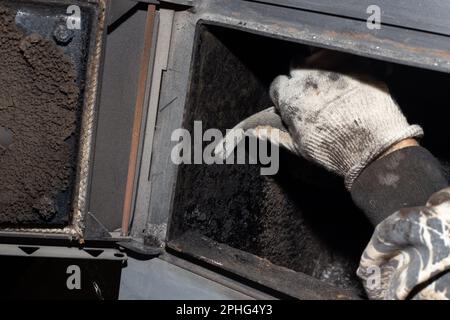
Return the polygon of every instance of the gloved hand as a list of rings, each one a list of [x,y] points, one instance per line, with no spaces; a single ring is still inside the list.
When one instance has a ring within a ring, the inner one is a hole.
[[[394,144],[408,138],[419,137],[423,135],[422,129],[418,126],[409,124],[397,105],[390,96],[387,86],[368,77],[362,77],[334,71],[332,60],[325,70],[310,67],[311,63],[305,67],[292,69],[289,76],[280,76],[275,79],[270,88],[270,94],[275,105],[290,133],[297,153],[308,159],[345,178],[345,186],[350,189],[353,182],[367,165]],[[322,58],[322,51],[309,59],[316,62]]]
[[[362,280],[370,299],[431,299],[450,300],[450,187],[434,194],[429,200],[426,206],[402,209],[390,216],[378,225],[371,239],[362,256],[357,274]]]

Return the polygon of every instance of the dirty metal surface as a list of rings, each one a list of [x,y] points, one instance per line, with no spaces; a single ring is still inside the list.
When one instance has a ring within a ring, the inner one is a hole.
[[[61,0],[43,1],[39,0],[29,1],[11,1],[1,0],[0,4],[9,8],[16,13],[12,20],[25,36],[34,39],[41,39],[50,46],[54,46],[56,51],[62,52],[74,67],[74,75],[73,84],[77,86],[79,93],[77,103],[79,112],[75,117],[76,121],[73,137],[66,141],[72,151],[73,166],[74,170],[70,177],[70,187],[64,191],[64,196],[58,198],[58,212],[57,217],[65,217],[61,219],[56,219],[52,225],[52,221],[29,221],[28,225],[19,219],[16,224],[5,226],[0,230],[2,236],[27,234],[44,236],[61,234],[76,238],[83,238],[84,220],[90,175],[90,165],[97,99],[97,90],[99,86],[98,76],[101,62],[104,30],[105,4],[104,0],[86,2]],[[68,10],[69,5],[79,5],[81,17],[81,29],[67,29]],[[7,131],[1,130],[2,146],[8,139]],[[38,60],[39,56],[34,55],[34,59]]]
[[[141,57],[143,46],[145,24],[147,15],[146,10],[136,7],[128,13],[129,17],[123,22],[119,18],[118,25],[109,28],[105,48],[106,53],[103,65],[102,85],[100,98],[94,159],[93,163],[92,188],[89,211],[110,231],[120,228],[122,221],[122,214],[127,175],[128,163],[134,111],[134,106],[136,98]]]
[[[0,250],[4,253],[0,258],[2,269],[0,276],[2,287],[0,298],[10,300],[22,300],[26,299],[39,300],[47,299],[66,300],[111,300],[118,299],[119,293],[122,269],[126,263],[127,257],[122,253],[115,250],[107,249],[103,250],[93,249],[80,250],[76,248],[46,247],[0,245]],[[70,275],[72,281],[68,281]]]
[[[80,116],[79,99],[79,89],[76,83],[76,73],[74,64],[59,49],[56,44],[36,34],[27,36],[15,23],[14,18],[17,14],[16,10],[2,6],[0,10],[0,33],[2,48],[0,55],[0,126],[9,129],[10,138],[0,156],[0,223],[4,225],[52,225],[68,223],[69,209],[68,199],[73,191],[74,170],[76,162],[74,148],[77,132],[77,120]]]
[[[194,230],[216,241],[265,258],[278,265],[313,276],[330,284],[344,288],[361,289],[355,275],[359,256],[370,236],[370,231],[364,218],[353,205],[342,184],[322,170],[315,168],[305,160],[282,153],[280,159],[280,172],[274,177],[264,177],[259,174],[259,165],[180,165],[178,172],[169,239],[173,239],[187,231]],[[194,120],[201,120],[204,130],[211,128],[226,129],[269,104],[268,87],[275,75],[287,72],[290,56],[306,54],[307,48],[291,43],[228,29],[211,26],[202,26],[199,30],[192,74],[190,94],[186,108],[184,125],[191,133]]]
[[[261,33],[269,36],[285,38],[304,43],[348,52],[389,61],[443,71],[450,72],[450,44],[446,33],[436,33],[388,24],[377,30],[371,30],[367,28],[366,20],[351,19],[340,16],[325,14],[318,11],[309,11],[299,10],[291,7],[275,6],[260,2],[238,1],[228,1],[226,6],[219,0],[212,0],[200,6],[196,16],[200,20],[213,21],[253,32]]]
[[[190,84],[190,76],[196,28],[199,24],[213,24],[279,39],[346,52],[358,55],[421,68],[446,72],[450,72],[450,42],[448,36],[386,25],[380,30],[368,30],[365,21],[324,14],[314,11],[304,11],[287,7],[269,5],[265,3],[239,0],[211,0],[207,1],[197,0],[195,4],[195,10],[176,12],[171,47],[178,49],[172,51],[168,67],[163,80],[157,126],[154,145],[155,152],[149,176],[152,184],[159,186],[152,191],[149,208],[148,228],[141,228],[153,234],[150,227],[157,224],[162,231],[155,235],[164,241],[172,205],[174,189],[178,168],[169,160],[172,146],[168,138],[175,129],[182,127],[183,117]]]
[[[402,28],[406,28],[420,30],[428,32],[450,35],[450,2],[446,1],[434,0],[425,1],[421,0],[398,0],[394,1],[386,0],[341,0],[337,1],[333,0],[244,0],[244,1],[264,3],[272,5],[321,13],[366,21],[371,14],[366,12],[369,6],[376,5],[380,7],[381,11],[381,24],[395,26]]]
[[[267,260],[214,241],[204,236],[194,233],[187,233],[180,237],[169,242],[168,246],[177,252],[191,255],[200,260],[250,280],[260,285],[266,286],[279,292],[301,300],[338,300],[361,299],[351,291],[336,288],[304,274],[295,272],[289,269],[277,266]]]
[[[210,72],[208,86],[197,86],[197,90],[192,90],[195,64],[193,60],[196,46],[195,30],[203,25],[213,25],[278,39],[351,53],[360,56],[398,63],[400,69],[405,65],[446,72],[450,72],[450,44],[446,35],[438,34],[386,25],[381,30],[371,31],[367,29],[365,21],[324,14],[318,12],[297,10],[288,7],[272,6],[263,3],[238,0],[213,0],[209,1],[197,1],[195,10],[187,12],[177,12],[174,21],[174,33],[172,39],[172,47],[186,49],[172,51],[167,71],[164,78],[154,147],[156,151],[153,160],[150,177],[152,184],[159,186],[152,190],[150,202],[150,219],[159,223],[164,230],[169,222],[169,228],[176,233],[168,236],[170,240],[175,240],[187,230],[177,230],[177,209],[173,210],[175,204],[179,200],[175,194],[180,171],[186,170],[170,163],[170,151],[173,146],[167,138],[173,130],[183,126],[183,115],[187,114],[192,92],[205,95],[212,100],[203,102],[198,96],[193,98],[199,115],[205,116],[205,121],[216,124],[214,119],[208,116],[207,108],[201,112],[199,104],[204,103],[212,114],[220,116],[216,109],[224,101],[230,101],[226,91],[206,92],[215,86],[220,87],[215,81],[214,67],[219,71],[228,71],[223,59],[219,65],[213,63],[205,71]],[[249,234],[239,222],[250,224],[256,222],[258,217],[243,213],[249,208],[239,211],[239,206],[230,202],[229,206],[234,212],[243,214],[231,217],[225,214],[221,218],[230,223],[214,226],[218,236],[235,246],[243,239],[242,248],[247,251],[251,246],[250,237],[240,237]],[[195,211],[194,201],[190,201],[192,210],[186,210],[186,217],[203,232],[208,229],[208,223],[220,220],[220,210],[215,210],[211,216],[201,210]],[[243,69],[235,68],[235,82],[231,81],[229,89],[239,87],[236,82],[247,78],[245,88],[252,93],[251,98],[256,104],[258,95],[265,91],[256,85],[257,81],[243,72]],[[217,169],[216,174],[206,174],[207,181],[211,181],[218,190],[219,205],[229,193],[224,193],[214,180],[231,181],[232,177],[226,173],[226,169]],[[416,73],[421,81],[414,86],[416,95],[420,95],[420,83],[427,83],[427,77],[420,78],[422,74],[411,69],[408,83],[397,81],[397,86],[404,86],[404,91],[409,92]],[[274,246],[267,249],[265,253],[277,258],[287,258],[278,255],[286,243],[267,236],[267,241],[273,240]],[[423,119],[424,108],[420,109],[420,104],[411,104],[409,113],[417,119]],[[439,135],[429,134],[426,139],[430,146],[438,144],[441,148],[446,139],[432,140]],[[190,179],[202,181],[202,169],[191,169]],[[298,198],[292,197],[294,203],[306,198],[310,202],[318,197],[308,197],[314,190],[305,189],[307,196]],[[269,70],[272,64],[272,60],[268,60],[254,71]],[[246,62],[264,61],[263,50]],[[233,125],[237,122],[231,116],[223,118],[223,126]],[[429,121],[426,130],[430,133],[440,131],[431,124],[435,119]],[[359,233],[358,239],[364,239],[364,230],[350,229]],[[446,154],[445,149],[435,149],[436,154]],[[240,110],[232,116],[244,115],[247,110]],[[285,54],[284,47],[274,47],[281,54]],[[312,250],[320,253],[324,252],[320,246]],[[320,205],[325,207],[332,204],[321,201]],[[323,273],[325,277],[333,275],[332,271]],[[353,232],[344,232],[351,240]],[[243,179],[241,185],[248,184],[249,180]],[[342,202],[346,201],[343,194],[339,194]],[[326,232],[327,225],[333,226],[331,222],[323,225]],[[237,231],[226,236],[227,230]],[[204,53],[203,59],[210,58],[209,54]],[[445,73],[438,73],[438,77],[445,77]],[[209,202],[204,195],[204,205]],[[437,110],[442,103],[435,104]],[[280,223],[279,230],[285,230]],[[243,97],[237,96],[242,101],[246,101]],[[230,47],[230,42],[222,45]],[[422,70],[425,75],[430,71]],[[422,117],[415,117],[419,112]],[[152,232],[149,227],[145,232]],[[234,51],[235,58],[239,52]],[[359,244],[364,246],[364,240]],[[423,96],[420,101],[427,99]],[[315,262],[306,258],[306,261]],[[185,195],[185,200],[190,196]]]

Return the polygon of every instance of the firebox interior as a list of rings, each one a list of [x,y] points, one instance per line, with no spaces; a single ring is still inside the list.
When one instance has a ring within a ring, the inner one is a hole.
[[[206,240],[217,250],[217,242],[238,250],[240,256],[253,255],[269,260],[273,264],[312,276],[334,286],[350,290],[356,294],[363,295],[361,286],[355,275],[360,256],[372,233],[372,227],[361,212],[353,205],[341,179],[293,155],[282,151],[279,172],[276,176],[261,176],[258,165],[183,165],[179,167],[169,233],[169,247],[183,247],[184,252],[190,254],[198,252],[198,243],[194,238]],[[225,131],[255,112],[272,106],[268,92],[271,81],[279,74],[288,74],[291,58],[305,57],[314,50],[307,46],[223,27],[200,24],[197,31],[187,103],[185,107],[184,126],[192,133],[194,121],[199,120],[203,122],[203,129],[216,128]],[[388,83],[392,93],[410,122],[422,125],[426,135],[421,143],[444,162],[450,158],[450,150],[446,147],[448,132],[444,113],[450,94],[445,88],[450,84],[450,75],[372,60],[355,56],[355,66],[357,60],[370,63],[374,74]],[[221,264],[219,253],[215,257]],[[247,262],[241,259],[244,267]]]

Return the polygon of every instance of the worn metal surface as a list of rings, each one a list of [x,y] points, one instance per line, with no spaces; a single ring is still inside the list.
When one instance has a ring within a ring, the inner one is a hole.
[[[129,258],[128,266],[124,269],[121,282],[120,294],[119,299],[122,300],[213,300],[249,300],[255,298],[251,296],[218,283],[178,266],[173,264],[173,260],[169,262],[159,259],[154,259],[147,261],[140,261]]]
[[[121,226],[122,220],[122,212],[127,174],[127,167],[129,155],[134,109],[137,93],[137,89],[140,61],[143,45],[144,30],[146,18],[146,11],[140,9],[133,12],[128,19],[116,27],[107,35],[106,52],[98,119],[98,124],[94,162],[90,211],[109,231],[113,231]]]
[[[386,25],[379,30],[369,30],[365,21],[355,20],[308,11],[296,10],[284,7],[269,6],[263,3],[235,1],[228,1],[226,7],[220,5],[218,0],[213,0],[206,5],[203,20],[209,20],[227,24],[233,27],[294,41],[347,52],[370,57],[437,70],[450,71],[450,46],[447,36],[409,29]]]
[[[191,255],[198,259],[252,281],[260,285],[266,286],[279,292],[301,300],[338,300],[359,299],[350,291],[339,289],[328,285],[318,280],[301,273],[297,273],[289,269],[277,266],[267,260],[230,247],[226,245],[213,241],[206,237],[193,233],[187,233],[181,237],[168,243],[168,246],[175,251]]]
[[[380,7],[381,11],[381,23],[384,25],[389,25],[443,34],[450,35],[450,2],[446,1],[434,0],[425,1],[421,0],[398,0],[394,1],[386,0],[341,0],[337,1],[333,0],[243,0],[247,1],[271,4],[275,6],[281,6],[345,17],[366,21],[371,14],[366,12],[369,6],[376,5]]]
[[[142,219],[150,218],[146,223],[155,224],[148,227],[155,231],[157,230],[159,221],[152,222],[152,216],[149,217],[149,201],[152,190],[152,186],[150,176],[150,170],[151,160],[153,156],[153,147],[155,130],[155,126],[157,119],[159,99],[159,93],[161,89],[163,75],[167,72],[167,67],[172,31],[173,18],[174,12],[170,10],[161,9],[159,15],[159,24],[155,47],[155,54],[152,61],[153,65],[151,79],[148,90],[149,96],[147,102],[148,107],[144,125],[145,131],[141,148],[142,152],[136,197],[134,216],[133,234],[138,235],[142,233]]]
[[[170,140],[171,133],[182,126],[182,117],[187,96],[195,28],[199,22],[216,24],[263,35],[356,54],[363,56],[436,70],[450,72],[450,42],[448,37],[441,35],[433,35],[423,32],[389,26],[385,26],[380,30],[370,31],[364,22],[283,7],[270,6],[266,4],[236,0],[197,1],[195,11],[182,11],[175,14],[174,25],[168,69],[164,75],[159,105],[160,109],[156,126],[154,149],[159,151],[154,156],[150,176],[151,183],[159,187],[152,191],[149,209],[151,219],[161,226],[167,225],[172,204],[174,186],[177,168],[170,160],[170,153],[173,146]],[[159,237],[163,237],[166,232],[159,232]]]
[[[138,238],[127,241],[122,241],[117,243],[118,247],[119,246],[128,252],[134,253],[133,254],[133,255],[143,259],[143,260],[151,258],[158,256],[163,253],[163,249],[159,247],[155,247],[147,245],[142,241],[139,241],[143,239],[136,239]]]
[[[66,258],[98,260],[108,260],[125,262],[127,258],[126,254],[114,249],[81,248],[67,247],[27,245],[0,244],[0,248],[1,256],[19,256],[24,257],[47,258]]]
[[[131,0],[115,0],[113,1],[109,1],[108,6],[109,4],[108,25],[112,25],[135,6],[136,6],[136,2]]]
[[[278,298],[272,294],[273,292],[269,293],[262,291],[261,288],[253,288],[248,282],[246,283],[240,279],[233,279],[228,275],[224,275],[223,272],[218,272],[209,267],[209,265],[201,265],[197,259],[186,259],[186,255],[179,256],[173,255],[173,249],[171,253],[166,252],[158,258],[183,269],[196,274],[202,277],[239,292],[252,298],[259,300],[272,300]]]
[[[133,198],[133,212],[130,224],[131,228],[130,232],[132,236],[142,237],[142,228],[145,228],[145,224],[148,216],[148,200],[142,200],[142,197],[149,197],[150,193],[149,185],[149,173],[151,161],[151,149],[152,142],[147,138],[148,134],[153,135],[154,129],[154,120],[150,126],[147,124],[148,120],[156,118],[158,105],[158,99],[159,95],[151,94],[152,88],[155,82],[154,77],[162,76],[162,68],[160,72],[158,71],[160,67],[156,66],[157,44],[159,40],[159,33],[161,22],[160,15],[160,11],[158,10],[155,17],[155,26],[152,37],[154,40],[152,46],[152,52],[149,63],[149,71],[147,84],[144,105],[145,105],[144,112],[142,119],[142,126],[141,139],[139,145],[138,162],[138,171],[135,182],[135,195]],[[150,107],[150,97],[154,102],[155,106]]]
[[[264,36],[276,38],[308,45],[352,53],[360,56],[445,72],[450,72],[450,43],[446,35],[399,27],[388,24],[382,26],[381,30],[369,30],[366,25],[366,21],[361,18],[354,18],[350,7],[347,14],[336,15],[319,13],[319,10],[301,10],[287,6],[276,6],[265,3],[239,0],[218,0],[202,1],[195,1],[194,10],[175,12],[170,54],[167,69],[163,76],[158,115],[154,138],[152,163],[150,173],[150,183],[158,188],[152,188],[149,201],[149,216],[146,228],[140,228],[144,235],[164,242],[168,224],[170,230],[172,221],[171,215],[178,169],[170,160],[170,155],[173,145],[170,141],[172,131],[183,126],[183,118],[191,84],[192,61],[196,27],[201,23],[223,26]],[[211,259],[217,252],[205,251],[205,261],[214,264]],[[190,250],[191,255],[198,255],[193,246],[178,247],[182,250]],[[230,265],[230,269],[236,270],[240,264]]]
[[[261,177],[258,165],[217,165],[211,164],[179,165],[176,191],[173,207],[169,239],[174,240],[184,232],[194,230],[216,241],[267,259],[274,263],[317,278],[339,287],[362,291],[355,273],[361,253],[371,234],[370,227],[353,204],[341,184],[324,171],[316,170],[308,162],[286,153],[280,153],[278,174],[273,177]],[[287,73],[292,56],[298,58],[308,53],[308,48],[297,44],[215,26],[201,25],[198,29],[194,61],[191,73],[189,97],[185,107],[185,116],[183,127],[192,133],[194,121],[202,120],[203,129],[216,128],[223,131],[272,103],[268,94],[270,84],[277,75]],[[330,214],[337,211],[346,213],[340,215]],[[317,217],[326,217],[326,223]],[[321,201],[326,196],[327,202]]]
[[[35,300],[53,299],[60,300],[85,299],[104,300],[118,299],[121,273],[126,259],[125,255],[114,250],[107,250],[89,249],[83,250],[67,248],[49,247],[17,247],[1,245],[0,250],[6,254],[0,257],[0,262],[2,266],[0,277],[2,288],[0,295],[0,299]]]
[[[49,10],[58,15],[67,17],[67,6],[72,5],[78,5],[84,18],[88,18],[85,22],[87,42],[85,50],[87,57],[83,57],[85,64],[81,70],[86,73],[84,79],[79,80],[84,86],[84,90],[80,134],[78,145],[77,167],[75,189],[73,197],[72,212],[69,225],[64,228],[12,228],[2,229],[0,233],[3,236],[23,234],[40,234],[44,236],[60,234],[83,241],[84,219],[86,214],[89,195],[93,141],[95,131],[98,91],[100,87],[99,75],[101,71],[101,65],[103,54],[103,47],[105,31],[106,4],[104,0],[99,0],[87,2],[83,1],[73,1],[59,0],[45,1],[41,0],[27,1],[21,1],[14,2],[14,6],[25,7],[29,5],[38,12],[44,13],[44,19],[49,18],[45,14]],[[81,51],[70,56],[76,61],[81,57]],[[31,24],[29,28],[34,31]]]
[[[138,86],[132,132],[130,153],[129,155],[127,181],[126,186],[123,210],[122,227],[122,235],[126,236],[129,234],[132,215],[135,191],[137,183],[137,174],[139,171],[139,164],[138,157],[140,146],[142,139],[142,125],[146,107],[146,99],[148,95],[148,84],[151,80],[150,67],[154,40],[153,39],[156,19],[155,6],[150,4],[147,9],[147,14],[144,38],[144,45],[141,57]]]

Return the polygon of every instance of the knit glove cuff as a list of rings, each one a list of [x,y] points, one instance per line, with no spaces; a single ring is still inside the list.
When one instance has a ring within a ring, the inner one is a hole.
[[[410,138],[417,138],[423,136],[423,131],[421,127],[417,125],[406,125],[402,127],[400,125],[396,131],[391,133],[392,134],[378,137],[374,137],[363,143],[369,147],[363,154],[356,159],[353,152],[348,155],[348,159],[352,159],[354,164],[348,171],[345,177],[345,185],[348,190],[350,190],[355,180],[366,167],[375,159],[392,146],[401,141]]]

